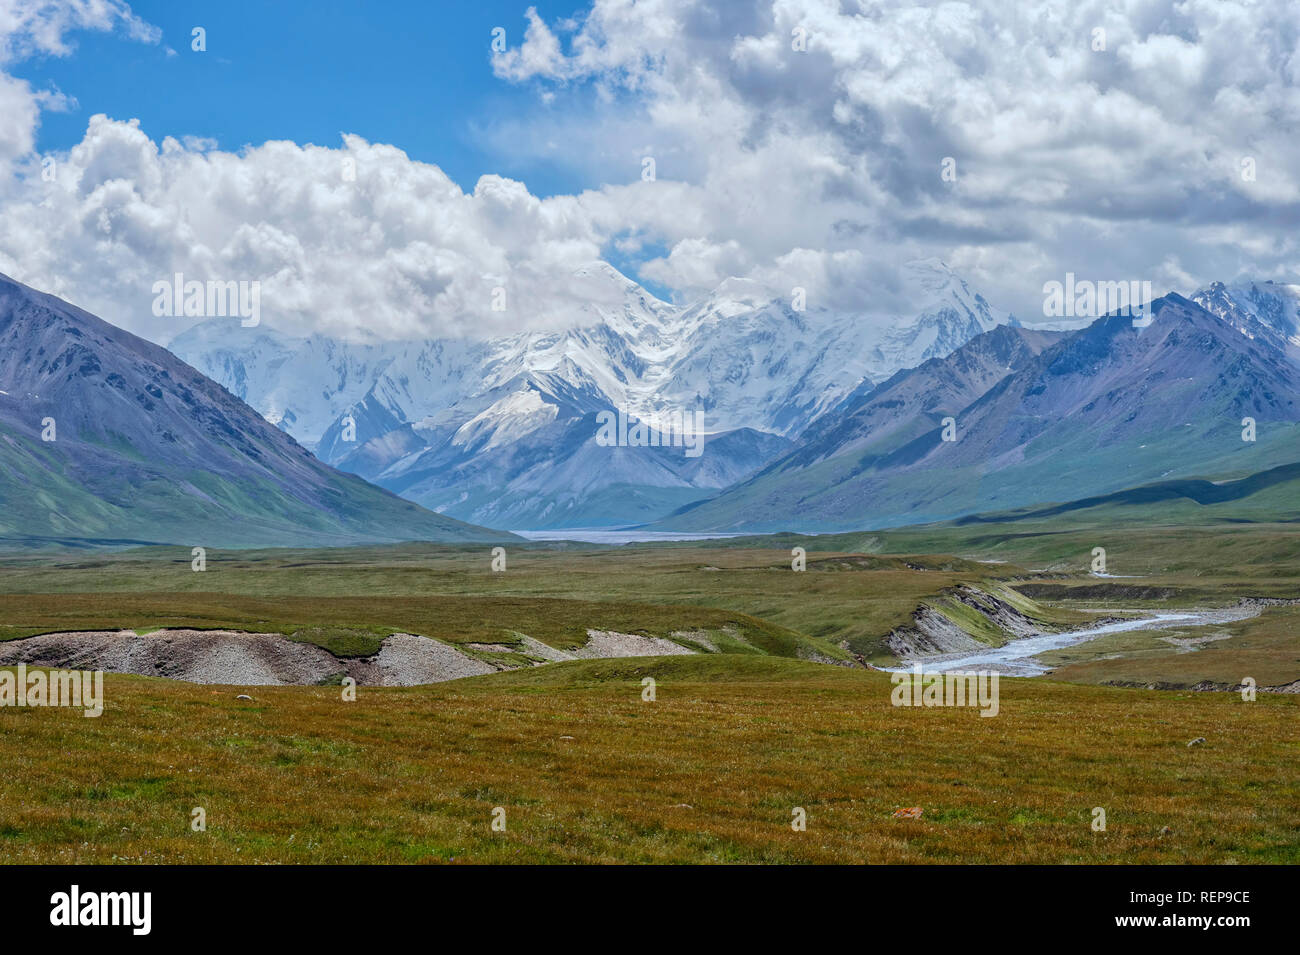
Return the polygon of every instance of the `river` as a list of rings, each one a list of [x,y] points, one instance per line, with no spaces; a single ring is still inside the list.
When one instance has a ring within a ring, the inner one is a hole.
[[[982,649],[974,652],[912,657],[897,666],[882,668],[894,672],[911,671],[916,663],[921,663],[926,671],[937,672],[975,670],[988,670],[1011,676],[1040,676],[1052,669],[1032,658],[1042,653],[1089,641],[1103,635],[1125,631],[1166,629],[1176,626],[1201,626],[1231,622],[1255,616],[1261,611],[1258,606],[1240,606],[1226,609],[1206,610],[1192,610],[1119,621],[1087,629],[1054,633],[1044,633],[1011,641],[1002,647]]]

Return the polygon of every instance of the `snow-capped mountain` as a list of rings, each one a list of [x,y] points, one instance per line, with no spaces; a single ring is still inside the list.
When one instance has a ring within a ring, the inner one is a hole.
[[[684,333],[667,375],[656,383],[655,397],[671,405],[692,406],[697,402],[714,418],[734,427],[747,427],[793,437],[865,381],[874,383],[931,358],[945,356],[975,336],[1009,320],[936,259],[908,265],[909,288],[917,305],[915,313],[886,321],[865,319],[864,314],[815,309],[797,312],[787,303],[768,299],[751,283],[732,279],[680,314]]]
[[[449,339],[373,344],[350,343],[318,336],[297,338],[216,319],[195,327],[171,342],[173,352],[225,386],[327,461],[444,513],[501,527],[582,526],[647,520],[740,480],[786,449],[810,422],[860,388],[932,358],[945,356],[975,336],[1015,319],[995,309],[940,261],[909,264],[906,279],[915,310],[906,316],[870,317],[873,311],[838,312],[774,299],[754,283],[731,278],[701,300],[682,307],[663,302],[603,262],[575,272],[574,283],[582,291],[581,319],[570,329],[481,340]],[[597,413],[621,410],[647,420],[697,410],[703,411],[707,463],[661,452],[590,457]],[[616,501],[587,505],[616,486],[644,504],[620,514]],[[500,500],[516,493],[533,494],[536,506]],[[584,461],[592,473],[576,476],[574,461]]]
[[[697,532],[832,531],[928,522],[980,512],[1075,500],[1170,478],[1260,471],[1294,462],[1300,407],[1300,365],[1274,333],[1242,334],[1237,324],[1174,293],[1153,301],[1150,326],[1136,327],[1131,316],[1112,314],[1074,332],[1045,332],[1023,328],[1000,328],[975,338],[949,356],[903,372],[874,389],[864,389],[809,427],[794,448],[747,480],[658,522],[654,529]]]
[[[1271,281],[1259,282],[1244,281],[1228,284],[1216,282],[1192,296],[1192,300],[1249,337],[1264,336],[1290,347],[1300,348],[1300,285],[1276,283]]]

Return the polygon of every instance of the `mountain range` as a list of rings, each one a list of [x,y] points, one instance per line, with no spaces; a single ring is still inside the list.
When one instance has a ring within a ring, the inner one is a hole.
[[[657,529],[729,531],[832,530],[920,523],[1039,503],[1071,501],[1175,477],[1241,475],[1295,462],[1300,417],[1300,371],[1290,333],[1295,313],[1295,288],[1247,285],[1236,293],[1217,285],[1190,300],[1174,293],[1153,301],[1149,326],[1115,313],[1074,332],[1045,332],[1007,326],[976,337],[946,358],[932,360],[858,394],[809,427],[795,448],[740,484],[707,501],[688,506],[654,525]]]
[[[173,543],[206,547],[249,547],[294,544],[326,545],[398,540],[483,541],[511,539],[511,535],[474,526],[430,511],[324,463],[233,395],[165,350],[62,301],[0,275],[0,538],[21,546],[73,541]]]
[[[929,259],[907,267],[915,311],[886,324],[824,309],[797,310],[743,280],[729,279],[702,300],[679,307],[659,300],[605,264],[574,276],[589,289],[590,313],[571,330],[475,341],[441,339],[369,346],[206,322],[177,337],[171,347],[336,465],[442,513],[503,529],[543,529],[643,525],[661,531],[726,532],[880,527],[1098,495],[1173,477],[1236,475],[1293,461],[1300,334],[1300,287],[1266,282],[1215,283],[1188,299],[1172,293],[1154,304],[1155,321],[1145,328],[1122,316],[1028,327],[993,306],[943,263]],[[648,421],[670,409],[703,409],[708,433],[705,454],[695,459],[672,447],[601,447],[594,439],[600,414],[623,409]],[[1255,441],[1240,440],[1246,417],[1256,420]]]
[[[1215,499],[1217,482],[1295,465],[1300,416],[1300,287],[1268,283],[1214,284],[1188,299],[1172,293],[1152,302],[1149,322],[1114,313],[1080,328],[1027,327],[994,308],[939,262],[911,266],[921,305],[906,320],[881,324],[822,309],[796,309],[734,279],[689,307],[665,304],[607,266],[593,266],[577,278],[595,289],[588,320],[564,331],[482,340],[453,339],[367,345],[212,322],[199,324],[172,344],[196,366],[72,306],[0,276],[0,537],[30,545],[49,541],[162,542],[221,547],[342,544],[400,540],[481,541],[514,539],[505,530],[639,525],[668,532],[828,531],[893,526],[1029,508],[1045,514],[1154,494]],[[698,447],[670,441],[674,411],[698,412],[705,423]],[[597,437],[613,419],[651,439],[608,446]]]
[[[929,359],[947,355],[968,340],[1015,319],[997,310],[941,261],[910,263],[907,273],[913,312],[887,321],[773,299],[753,283],[731,278],[698,302],[679,307],[659,300],[606,264],[595,264],[573,276],[591,304],[572,329],[483,340],[445,339],[377,344],[351,343],[316,335],[302,339],[213,319],[184,332],[169,344],[176,354],[222,384],[329,462],[433,509],[466,521],[513,529],[597,527],[645,523],[709,497],[749,476],[790,448],[807,427],[857,391]],[[703,415],[707,452],[696,459],[675,448],[601,448],[594,442],[599,414],[621,412],[654,424],[661,416],[698,411]]]

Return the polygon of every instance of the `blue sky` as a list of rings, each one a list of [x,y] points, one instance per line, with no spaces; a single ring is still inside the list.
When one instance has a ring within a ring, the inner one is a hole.
[[[276,139],[336,147],[342,132],[355,133],[370,141],[394,144],[418,160],[437,164],[467,191],[486,172],[524,179],[534,195],[546,196],[594,185],[588,172],[495,148],[488,133],[503,121],[518,120],[540,107],[534,91],[494,78],[490,62],[491,30],[500,25],[511,45],[519,45],[525,27],[524,10],[532,5],[548,20],[569,17],[583,6],[578,0],[423,2],[419,0],[313,0],[309,3],[225,0],[219,3],[166,0],[136,0],[130,9],[164,33],[157,47],[132,41],[120,33],[82,31],[72,36],[77,51],[69,57],[45,57],[20,63],[12,72],[42,90],[54,86],[77,101],[74,111],[44,113],[37,147],[43,152],[68,149],[83,138],[89,117],[100,112],[118,120],[137,118],[150,138],[194,136],[214,139],[227,151]],[[191,52],[191,29],[199,25],[207,30],[207,53]]]

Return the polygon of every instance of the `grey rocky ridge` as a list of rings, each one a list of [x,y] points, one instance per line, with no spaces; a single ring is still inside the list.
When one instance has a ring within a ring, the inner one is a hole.
[[[1295,318],[1295,298],[1268,327],[1219,286],[1190,300],[1172,293],[1154,301],[1152,324],[1143,327],[1127,315],[1104,316],[1078,331],[1044,333],[1006,327],[977,337],[948,357],[921,365],[861,394],[811,426],[796,447],[749,480],[660,522],[661,527],[696,530],[834,530],[915,523],[1110,493],[1160,480],[1185,477],[1238,477],[1294,463],[1300,408],[1300,369],[1293,344],[1273,332]],[[1218,315],[1196,304],[1213,293],[1222,307]],[[954,440],[943,441],[943,419],[952,420]]]

